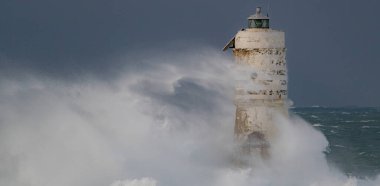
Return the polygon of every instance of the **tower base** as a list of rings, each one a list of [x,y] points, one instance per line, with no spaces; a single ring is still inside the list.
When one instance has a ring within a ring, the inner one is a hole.
[[[238,105],[236,110],[235,133],[236,141],[240,149],[241,156],[245,156],[249,158],[251,156],[261,156],[261,158],[265,159],[270,157],[269,149],[271,145],[271,143],[275,140],[277,132],[277,127],[275,121],[275,117],[279,114],[288,115],[288,112],[284,104],[272,103],[268,104],[256,105]]]

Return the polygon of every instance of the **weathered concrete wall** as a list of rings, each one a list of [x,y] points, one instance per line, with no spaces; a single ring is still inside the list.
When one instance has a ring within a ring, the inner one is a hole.
[[[287,81],[286,54],[284,32],[267,29],[247,29],[238,32],[235,38],[235,47],[233,51],[236,59],[239,77],[236,81],[235,103],[237,108],[236,110],[235,133],[238,139],[245,147],[250,146],[249,148],[245,148],[245,150],[253,148],[265,149],[270,146],[270,142],[274,137],[276,133],[276,128],[273,122],[273,113],[282,113],[287,114],[286,102],[287,100]]]
[[[237,81],[236,89],[237,91],[237,96],[249,96],[246,98],[253,99],[258,99],[273,100],[278,99],[282,100],[287,98],[287,73],[285,57],[285,48],[262,48],[260,49],[234,49],[234,53],[238,65],[241,65],[249,76],[244,79],[241,82]]]
[[[284,32],[270,29],[258,29],[253,28],[249,29],[244,29],[246,30],[239,31],[235,37],[235,48],[240,49],[249,49],[270,48],[285,48],[285,39]]]

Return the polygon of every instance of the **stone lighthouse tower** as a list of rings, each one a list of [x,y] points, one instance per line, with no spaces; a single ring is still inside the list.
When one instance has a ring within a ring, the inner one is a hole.
[[[255,14],[248,17],[248,28],[240,30],[232,40],[225,46],[224,51],[232,48],[236,61],[237,72],[235,92],[236,117],[235,124],[235,135],[237,140],[241,145],[244,152],[258,152],[262,154],[267,154],[271,141],[276,137],[276,126],[274,123],[274,117],[277,113],[287,115],[287,72],[285,56],[286,49],[285,44],[284,32],[271,29],[269,24],[270,18],[261,14],[261,8],[258,7]]]

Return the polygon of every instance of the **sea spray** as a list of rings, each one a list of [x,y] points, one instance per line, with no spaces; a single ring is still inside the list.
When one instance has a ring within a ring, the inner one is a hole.
[[[233,132],[234,113],[233,96],[233,76],[230,72],[232,62],[209,48],[202,51],[189,51],[187,55],[166,54],[173,57],[173,61],[161,58],[163,54],[141,59],[136,61],[149,61],[149,68],[127,69],[117,78],[111,81],[103,81],[90,76],[79,81],[68,82],[57,79],[31,74],[18,78],[0,78],[0,165],[0,185],[15,186],[39,186],[43,185],[66,186],[142,185],[185,186],[228,186],[232,185],[241,186],[249,185],[265,186],[270,185],[293,186],[301,185],[324,186],[379,185],[377,181],[360,180],[346,176],[326,163],[324,152],[327,142],[323,135],[297,116],[286,118],[278,116],[275,123],[280,129],[278,140],[271,146],[271,159],[265,160],[256,157],[254,166],[246,168],[236,167],[233,162],[235,152]],[[199,54],[194,58],[193,53]]]

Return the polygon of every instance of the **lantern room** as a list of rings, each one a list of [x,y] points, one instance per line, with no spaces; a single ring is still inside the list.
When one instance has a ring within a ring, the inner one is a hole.
[[[269,17],[261,14],[261,7],[257,7],[256,10],[256,14],[252,15],[248,18],[248,28],[259,28],[268,29],[269,27]]]

